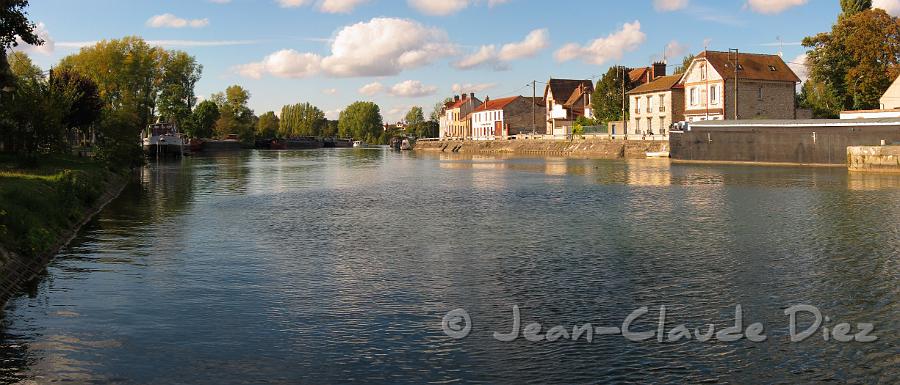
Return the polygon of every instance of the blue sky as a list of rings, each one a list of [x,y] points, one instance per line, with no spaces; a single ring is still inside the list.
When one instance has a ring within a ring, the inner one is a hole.
[[[637,0],[631,1],[423,0],[34,0],[28,9],[31,19],[40,24],[41,32],[52,44],[40,49],[28,49],[37,64],[46,69],[81,46],[99,40],[134,35],[195,55],[205,70],[196,92],[205,97],[232,84],[240,84],[252,92],[251,107],[259,114],[292,103],[311,101],[334,118],[339,110],[356,99],[377,101],[387,120],[397,120],[411,105],[422,105],[428,114],[435,102],[459,89],[497,98],[517,94],[532,94],[526,83],[551,77],[594,78],[612,65],[645,66],[669,49],[670,72],[685,53],[702,51],[706,42],[710,49],[778,53],[777,37],[782,37],[785,61],[792,61],[805,51],[797,43],[805,36],[829,30],[839,12],[838,0]],[[887,0],[885,8],[896,6],[900,0]]]

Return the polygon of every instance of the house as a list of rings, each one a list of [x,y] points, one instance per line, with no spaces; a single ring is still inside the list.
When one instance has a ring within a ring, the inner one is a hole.
[[[470,113],[483,103],[475,97],[473,93],[454,96],[454,100],[446,106],[443,116],[441,118],[439,135],[441,139],[463,139],[472,137]]]
[[[661,140],[668,140],[668,128],[674,123],[684,120],[684,88],[679,82],[683,75],[673,75],[660,77],[650,82],[637,87],[626,93],[630,99],[631,112],[627,128],[628,134],[647,136],[660,136]]]
[[[591,107],[591,98],[594,88],[591,80],[551,79],[547,83],[544,94],[546,113],[546,134],[560,136],[571,135],[575,120],[579,117],[593,118],[593,113]]]
[[[537,126],[543,128],[541,120],[546,114],[543,99],[517,96],[493,100],[486,98],[484,103],[475,109],[470,115],[472,131],[472,138],[476,140],[487,140],[502,139],[512,135],[529,134],[537,130]]]
[[[796,119],[795,89],[800,80],[797,76],[778,55],[709,51],[704,51],[695,57],[680,82],[685,91],[684,111],[685,119],[690,122],[708,120],[745,119]]]
[[[874,110],[850,111],[843,111],[839,114],[841,119],[862,119],[885,118],[900,118],[900,77],[897,78],[880,99],[880,109]]]
[[[628,70],[630,84],[630,88],[634,88],[649,83],[658,78],[666,76],[667,66],[665,62],[654,62],[652,66],[632,69]]]

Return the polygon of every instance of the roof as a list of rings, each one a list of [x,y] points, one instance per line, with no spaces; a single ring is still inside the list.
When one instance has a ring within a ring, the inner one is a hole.
[[[554,99],[558,101],[569,101],[575,91],[579,89],[579,87],[583,85],[587,92],[593,93],[593,84],[591,80],[554,79],[551,78],[548,82],[544,95],[546,97],[548,89],[554,95]]]
[[[792,82],[797,83],[801,80],[778,55],[759,54],[747,53],[740,53],[738,59],[738,64],[742,67],[738,70],[740,79]],[[728,52],[714,51],[703,51],[694,60],[705,58],[724,79],[734,79],[734,69],[731,58],[732,54]]]
[[[645,75],[649,76],[648,72],[650,71],[650,67],[640,67],[642,68],[637,68],[629,71],[629,79],[631,83],[639,82]]]
[[[679,83],[683,75],[679,73],[678,75],[664,76],[645,84],[643,84],[626,93],[629,94],[638,94],[663,91],[668,91],[674,88],[679,88],[683,87]]]
[[[500,99],[488,100],[475,109],[473,112],[487,111],[492,110],[501,110],[508,105],[520,97],[521,96],[516,96],[512,97],[502,98]]]

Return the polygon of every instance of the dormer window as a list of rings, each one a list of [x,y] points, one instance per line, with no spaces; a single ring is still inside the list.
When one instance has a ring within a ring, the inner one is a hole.
[[[743,66],[742,64],[738,64],[737,66],[737,70],[743,70]]]
[[[769,70],[773,72],[777,71],[776,67],[772,65],[769,65]]]

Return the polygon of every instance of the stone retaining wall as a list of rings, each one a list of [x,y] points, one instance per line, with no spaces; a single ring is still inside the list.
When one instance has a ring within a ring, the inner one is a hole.
[[[418,151],[432,151],[466,153],[491,153],[514,154],[556,155],[587,158],[610,159],[629,158],[627,159],[645,158],[647,152],[653,152],[668,151],[669,142],[661,141],[631,141],[591,138],[589,139],[559,140],[520,140],[466,141],[459,140],[443,141],[418,141],[414,149]]]
[[[847,148],[847,159],[850,171],[881,172],[900,173],[900,146],[857,146]]]

